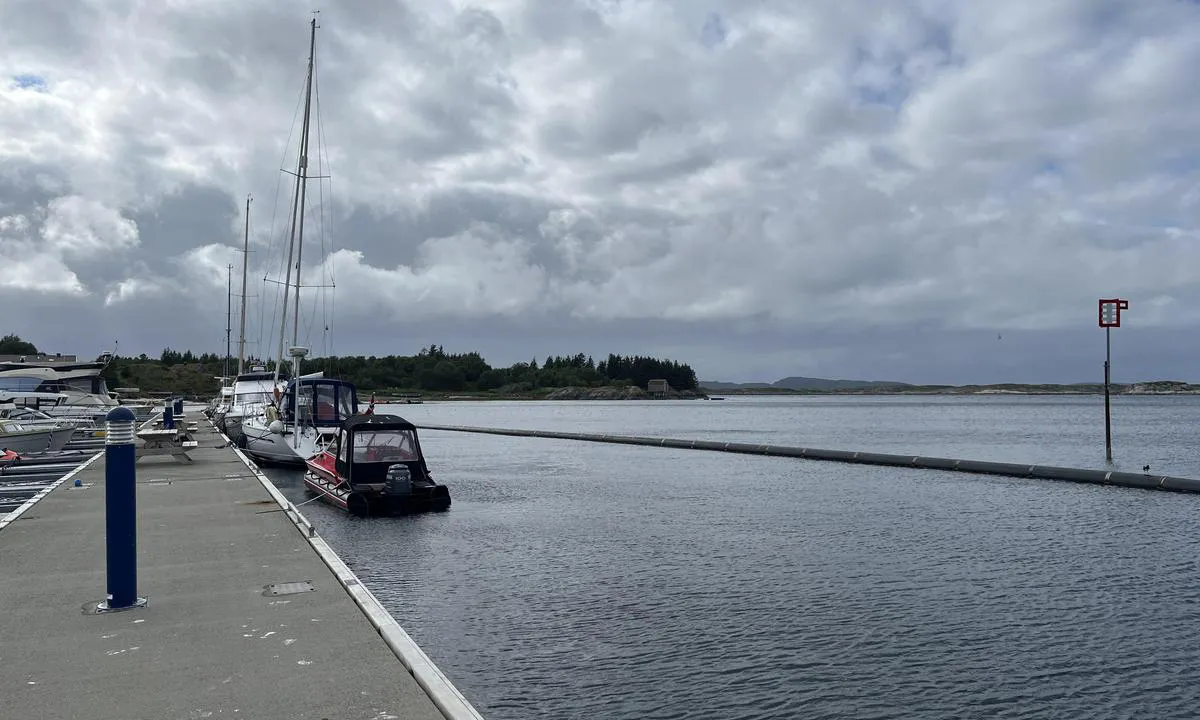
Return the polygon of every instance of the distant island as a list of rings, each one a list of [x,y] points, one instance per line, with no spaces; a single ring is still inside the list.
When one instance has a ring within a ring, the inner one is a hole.
[[[1103,394],[1103,383],[1049,384],[1025,384],[1015,383],[956,385],[919,385],[894,381],[829,379],[792,376],[770,383],[734,383],[714,381],[699,381],[700,389],[709,394],[738,395],[939,395],[985,394],[1064,395]],[[1181,381],[1161,380],[1123,384],[1110,383],[1110,392],[1117,394],[1200,394],[1200,386]]]

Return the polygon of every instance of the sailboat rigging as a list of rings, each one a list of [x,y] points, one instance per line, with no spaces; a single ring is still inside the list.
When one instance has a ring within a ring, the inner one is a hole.
[[[310,48],[305,85],[305,94],[300,146],[295,172],[284,170],[296,178],[292,202],[287,266],[284,284],[283,304],[281,313],[279,341],[277,350],[276,381],[279,381],[279,370],[284,358],[287,318],[289,307],[289,293],[294,287],[291,346],[298,347],[299,340],[300,290],[302,286],[301,274],[305,225],[305,213],[308,179],[325,179],[329,176],[308,174],[313,86],[315,70],[315,47],[316,31],[318,27],[315,16],[310,22]],[[292,274],[295,269],[295,282]]]
[[[263,414],[243,423],[247,452],[257,459],[288,464],[303,464],[305,459],[317,453],[331,438],[341,419],[357,412],[356,390],[351,383],[323,378],[323,373],[301,375],[301,362],[310,350],[299,345],[299,322],[307,181],[325,176],[308,174],[317,23],[315,16],[310,22],[310,42],[299,153],[294,174],[295,184],[292,202],[287,262],[274,375],[275,401]],[[292,313],[291,343],[286,348],[292,363],[291,379],[281,388],[280,377],[283,364],[289,309]],[[293,287],[295,295],[288,308]]]

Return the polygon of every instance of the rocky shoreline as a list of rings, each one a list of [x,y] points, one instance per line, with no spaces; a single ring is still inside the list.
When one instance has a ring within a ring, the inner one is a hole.
[[[884,388],[820,391],[793,391],[778,389],[735,389],[720,391],[670,391],[665,399],[680,400],[707,399],[711,397],[780,396],[909,395],[1095,395],[1103,393],[1103,384],[1069,385],[1029,385],[1006,384],[1002,385],[934,386],[912,386],[889,389]],[[394,398],[381,397],[380,402],[404,402],[409,399],[422,401],[555,400],[571,401],[590,400],[610,401],[623,400],[649,400],[659,398],[636,386],[604,386],[600,387],[565,387],[524,392],[428,393],[413,394]],[[1109,391],[1115,395],[1183,395],[1200,394],[1200,385],[1174,381],[1157,381],[1131,384],[1112,384]]]
[[[709,392],[715,395],[733,396],[782,395],[808,396],[813,395],[1040,395],[1091,395],[1104,394],[1103,383],[1066,385],[1056,384],[1013,384],[946,386],[910,386],[828,390],[791,390],[775,388],[735,389]],[[1177,381],[1153,381],[1128,384],[1110,384],[1110,393],[1114,395],[1179,395],[1200,394],[1200,385]]]
[[[653,399],[662,395],[653,395],[637,386],[613,387],[609,386],[596,388],[578,387],[567,387],[555,389],[542,398],[548,400],[634,400]],[[709,397],[705,393],[698,391],[680,391],[672,390],[667,393],[666,399],[703,399]]]
[[[647,400],[663,398],[661,395],[654,395],[636,386],[606,386],[602,387],[566,387],[516,393],[495,392],[479,393],[446,393],[426,392],[420,394],[420,402],[429,401],[542,400]],[[708,395],[701,391],[682,391],[672,390],[666,395],[666,399],[707,399]],[[383,395],[378,402],[387,403],[391,398]],[[397,398],[394,402],[403,403],[403,399]]]

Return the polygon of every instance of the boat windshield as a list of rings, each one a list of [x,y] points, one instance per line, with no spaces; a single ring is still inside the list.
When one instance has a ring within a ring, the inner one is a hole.
[[[301,383],[298,388],[294,385],[290,387],[287,412],[290,420],[293,406],[299,406],[299,421],[328,426],[340,424],[341,420],[354,415],[353,392],[351,387],[333,382],[319,381]],[[290,393],[296,393],[294,401]]]
[[[369,463],[391,461],[414,461],[419,459],[415,434],[409,429],[361,429],[356,432],[353,447],[353,463]]]
[[[313,388],[313,403],[315,408],[317,421],[336,421],[353,415],[354,410],[351,404],[351,395],[349,391],[337,392],[335,386],[320,385]]]
[[[38,376],[31,376],[9,375],[0,374],[0,391],[25,392],[32,392],[37,390],[43,383],[43,379]]]
[[[258,404],[269,404],[273,399],[272,393],[268,391],[256,391],[252,392],[243,392],[236,395],[232,404],[240,406]]]
[[[23,407],[16,407],[15,405],[10,407],[0,406],[0,417],[15,420],[31,420],[54,419],[49,414],[33,408]]]
[[[72,390],[85,394],[107,395],[108,391],[104,377],[96,375],[94,376],[88,376],[68,378],[63,380],[63,384]]]

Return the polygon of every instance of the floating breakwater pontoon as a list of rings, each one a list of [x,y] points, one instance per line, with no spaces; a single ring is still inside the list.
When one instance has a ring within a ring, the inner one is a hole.
[[[1045,465],[1000,462],[841,450],[820,449],[789,446],[651,437],[460,426],[421,424],[420,429],[525,437],[530,437],[711,451],[933,470],[949,471],[1021,478],[1068,481],[1084,483],[1191,493],[1200,493],[1200,479],[1163,475]]]

